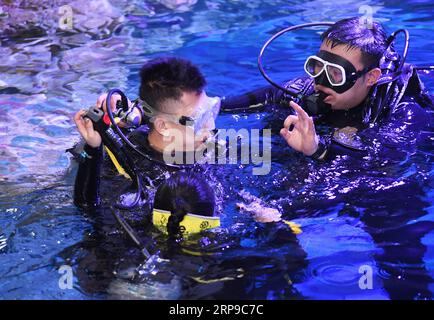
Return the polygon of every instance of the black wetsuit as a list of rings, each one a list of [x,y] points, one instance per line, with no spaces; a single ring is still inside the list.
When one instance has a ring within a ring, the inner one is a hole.
[[[427,269],[415,267],[425,265],[424,256],[427,249],[422,240],[426,235],[434,230],[434,222],[422,219],[426,214],[430,203],[425,201],[426,193],[423,181],[408,178],[403,185],[378,192],[368,184],[359,184],[359,193],[344,194],[336,200],[336,204],[343,203],[350,207],[365,208],[360,218],[367,231],[382,252],[375,256],[378,268],[390,276],[383,278],[383,284],[392,299],[431,299],[433,295],[428,287],[433,281]],[[393,163],[399,168],[411,154],[415,154],[420,145],[426,145],[432,133],[433,113],[433,98],[426,93],[416,73],[410,66],[406,65],[398,87],[404,94],[394,110],[386,110],[374,125],[366,125],[363,120],[367,100],[358,106],[347,111],[333,111],[314,118],[315,128],[318,135],[325,137],[329,143],[323,165],[331,165],[328,161],[340,156],[347,158],[348,169],[353,170],[367,166],[370,160],[379,163]],[[256,112],[264,108],[273,116],[271,127],[279,131],[283,126],[283,121],[292,111],[288,104],[292,98],[281,90],[268,86],[240,96],[230,97],[222,101],[222,110],[228,112]],[[306,88],[306,95],[313,93],[313,81],[309,78],[300,78],[286,82],[283,87],[297,89]],[[291,204],[291,211],[304,210],[306,205],[303,201],[301,209]],[[308,208],[313,211],[315,201]],[[323,202],[317,205],[324,210]],[[417,218],[423,220],[414,223]],[[357,180],[351,183],[358,185]],[[277,124],[279,128],[273,127]]]
[[[368,126],[363,123],[363,104],[348,111],[334,111],[328,114],[315,118],[317,133],[330,137],[330,143],[326,158],[330,159],[340,154],[356,159],[372,154],[389,157],[393,154],[393,148],[403,144],[409,148],[417,143],[406,144],[406,141],[415,141],[423,128],[430,125],[431,115],[427,110],[432,107],[432,102],[426,94],[422,92],[420,84],[416,76],[408,79],[405,93],[397,107],[394,111],[386,115],[374,126]],[[378,203],[384,207],[379,212],[377,218],[377,211],[371,213],[372,209],[367,210],[365,215],[361,218],[365,223],[375,242],[384,249],[384,254],[376,258],[381,267],[387,269],[387,262],[392,260],[389,255],[393,255],[401,262],[406,263],[423,262],[423,246],[420,239],[434,228],[433,223],[429,222],[418,224],[414,228],[408,227],[401,228],[408,221],[421,216],[425,213],[419,209],[415,209],[397,221],[394,215],[395,208],[385,208],[382,197]],[[102,177],[103,153],[102,148],[91,148],[85,145],[85,150],[92,158],[80,163],[76,178],[74,200],[77,206],[93,208],[101,204],[101,197],[99,189],[101,177],[104,179],[108,176],[115,180],[117,174],[107,164]],[[279,112],[274,114],[284,119],[290,112],[288,105],[290,99],[281,91],[271,87],[266,87],[245,95],[223,100],[222,107],[222,112],[239,112],[256,111],[264,107],[272,111],[275,106]],[[150,147],[147,138],[146,130],[140,128],[130,135],[131,139],[139,146],[142,151],[148,154],[154,161],[135,155],[134,159],[143,174],[142,178],[147,186],[155,186],[166,177],[166,173],[183,169],[165,166],[162,160],[162,155]],[[405,296],[393,296],[396,281],[388,280],[383,283],[394,298],[408,298],[415,297],[419,292],[424,297],[428,297],[430,293],[426,287],[428,280],[417,286],[407,288],[412,285],[411,278],[416,281],[422,277],[428,277],[426,270],[417,275],[413,275],[411,267],[403,273],[410,281],[403,285],[407,290]],[[395,255],[392,246],[382,246],[384,241],[394,241],[396,235],[396,242],[401,241],[404,236],[412,241],[404,245],[408,255]],[[357,129],[356,137],[350,139],[339,130],[348,127]],[[107,198],[113,200],[115,194],[122,195],[122,190],[114,190],[113,185],[108,190],[105,187]],[[304,84],[311,79],[301,78],[287,82],[286,86]],[[348,194],[348,202],[363,207],[364,199],[352,199]],[[401,190],[392,189],[390,192],[392,197],[402,197]],[[395,141],[390,137],[389,132],[399,133],[402,139]],[[388,227],[388,231],[370,231],[378,225]],[[118,187],[125,184],[125,178],[118,183],[114,185]],[[276,124],[280,128],[283,122],[279,120]],[[417,250],[418,254],[411,255],[412,250]],[[390,273],[396,272],[392,268]],[[369,196],[375,196],[372,192]]]

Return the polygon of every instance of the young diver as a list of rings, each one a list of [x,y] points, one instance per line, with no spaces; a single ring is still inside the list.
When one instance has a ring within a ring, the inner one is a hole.
[[[283,90],[272,87],[263,88],[242,96],[230,98],[222,101],[222,111],[243,110],[266,105],[290,105],[297,113],[286,118],[280,133],[291,148],[315,159],[330,159],[339,154],[349,154],[355,157],[364,157],[375,143],[360,144],[356,139],[359,134],[367,141],[382,138],[377,127],[368,125],[377,122],[387,129],[382,133],[400,132],[401,138],[419,132],[421,128],[429,124],[428,114],[421,105],[432,106],[432,101],[424,92],[415,68],[408,64],[400,64],[406,56],[400,57],[394,49],[393,42],[398,31],[388,39],[382,26],[376,22],[372,22],[372,28],[366,28],[357,17],[338,21],[321,35],[322,42],[318,53],[308,57],[305,63],[305,71],[309,76],[295,79],[283,84],[283,89],[296,93],[291,95]],[[329,132],[320,136],[316,134],[315,125],[326,125]],[[298,103],[293,102],[295,95],[302,95],[308,98]],[[315,121],[309,115],[320,115]]]
[[[140,72],[141,81],[139,98],[134,104],[145,113],[139,122],[144,125],[129,133],[129,139],[146,157],[141,156],[131,152],[133,167],[137,168],[136,173],[145,186],[153,188],[158,184],[158,180],[164,179],[168,171],[175,171],[184,166],[170,164],[165,162],[165,154],[174,152],[181,153],[185,157],[187,152],[192,152],[208,138],[215,127],[215,119],[220,109],[220,99],[207,97],[204,89],[206,81],[199,69],[188,61],[175,58],[159,58],[146,63],[142,68]],[[82,110],[75,114],[74,119],[80,134],[86,143],[81,150],[79,145],[72,152],[79,161],[79,167],[75,181],[74,202],[77,206],[93,208],[100,206],[100,181],[103,158],[102,138],[89,119],[83,117],[86,112]],[[112,96],[111,110],[116,104],[117,97]],[[108,150],[110,156],[116,166],[116,160]],[[106,109],[106,105],[97,104]],[[183,135],[184,139],[179,139],[179,135]],[[99,102],[105,97],[100,97]],[[126,196],[123,201],[128,201]],[[113,189],[107,192],[113,193]]]
[[[168,294],[178,293],[178,298],[184,299],[197,298],[203,295],[219,298],[221,289],[227,299],[228,292],[234,298],[242,296],[255,297],[276,292],[279,296],[294,295],[291,279],[305,264],[306,253],[301,248],[295,235],[302,231],[289,222],[277,223],[281,217],[270,218],[271,208],[264,208],[259,199],[242,190],[240,194],[243,199],[243,211],[251,213],[257,222],[262,222],[248,228],[240,228],[234,225],[229,239],[227,235],[231,227],[218,230],[214,235],[209,233],[200,235],[200,239],[191,237],[205,231],[220,227],[220,218],[214,190],[201,173],[177,171],[161,183],[154,196],[151,222],[160,232],[169,236],[160,238],[167,244],[158,246],[158,254],[140,266],[117,272],[119,276],[110,284],[108,292],[124,299],[133,295],[137,298],[148,298],[150,294],[155,294],[155,287],[165,289]],[[278,255],[268,256],[269,250],[276,250],[276,245],[280,249]],[[259,241],[254,248],[244,247],[249,242]],[[257,288],[253,285],[259,281],[267,282]],[[150,221],[146,221],[145,228],[151,225]],[[248,219],[247,224],[254,223],[253,219]],[[150,234],[141,228],[136,228],[146,234]],[[167,296],[158,292],[158,296]],[[269,270],[264,275],[264,268]]]
[[[174,239],[197,233],[207,229],[220,227],[220,219],[216,214],[216,201],[214,191],[205,179],[196,173],[176,172],[169,178],[160,184],[155,194],[153,205],[153,211],[152,220],[154,225],[161,231],[169,235],[169,238]]]
[[[185,237],[209,229],[215,228],[220,226],[220,218],[217,216],[214,191],[205,179],[198,174],[193,172],[176,172],[169,178],[162,182],[155,193],[153,208],[152,222],[159,230],[169,235],[169,238],[174,239],[181,237]],[[281,219],[281,215],[277,209],[271,208],[264,205],[260,199],[243,190],[239,194],[243,201],[236,204],[238,209],[244,212],[250,213],[256,222],[265,223],[270,223],[283,221],[295,235],[301,233],[300,225]]]
[[[319,53],[309,56],[304,65],[308,77],[297,78],[280,86],[266,78],[274,86],[258,90],[246,95],[222,101],[222,110],[244,110],[246,106],[275,105],[287,107],[290,100],[299,101],[293,107],[298,114],[288,116],[280,133],[289,146],[314,159],[332,159],[337,155],[348,155],[340,159],[379,159],[383,164],[396,162],[400,169],[405,165],[401,157],[416,154],[413,150],[426,143],[424,139],[429,137],[424,131],[429,132],[432,121],[433,101],[425,92],[417,74],[419,68],[405,63],[408,47],[408,32],[401,30],[395,31],[388,39],[380,23],[373,22],[371,28],[361,25],[358,17],[337,21],[323,34]],[[360,219],[381,253],[375,255],[376,264],[388,275],[383,281],[384,288],[392,299],[432,299],[432,290],[428,287],[432,281],[428,270],[414,266],[423,266],[426,247],[422,239],[434,229],[434,223],[425,218],[429,204],[424,199],[426,185],[418,180],[405,177],[403,185],[378,190],[366,179],[352,181],[348,184],[357,185],[358,192],[349,192],[333,203],[345,203],[354,208],[363,208]],[[393,46],[395,36],[402,33],[406,36],[402,56],[398,55]],[[311,24],[290,27],[277,33],[264,45],[261,54],[271,41],[286,32],[298,29]],[[389,176],[387,166],[381,171]],[[403,199],[395,203],[389,199]],[[355,166],[344,166],[353,171]],[[318,115],[314,120],[308,115]],[[261,74],[265,75],[260,64]],[[399,161],[394,161],[397,154]],[[367,161],[370,165],[375,161]],[[321,201],[318,206],[324,205]]]

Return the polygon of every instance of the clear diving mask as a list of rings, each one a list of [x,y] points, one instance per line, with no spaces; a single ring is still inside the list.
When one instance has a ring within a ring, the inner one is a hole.
[[[198,102],[198,106],[193,114],[189,116],[180,116],[170,113],[160,111],[153,108],[145,101],[139,98],[138,102],[141,106],[143,110],[145,115],[152,121],[153,117],[160,114],[165,116],[169,120],[184,126],[187,126],[193,128],[195,134],[197,134],[201,131],[205,129],[210,131],[215,129],[215,126],[210,127],[206,127],[210,121],[214,122],[218,115],[220,111],[221,103],[221,99],[218,97],[209,97],[205,94],[203,94]]]

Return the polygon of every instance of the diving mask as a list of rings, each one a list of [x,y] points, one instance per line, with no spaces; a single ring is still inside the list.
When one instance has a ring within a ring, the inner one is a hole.
[[[216,228],[220,226],[220,218],[215,216],[205,216],[188,213],[184,217],[180,224],[180,229],[183,236],[185,237],[191,234],[196,234],[209,229]],[[171,212],[169,211],[158,209],[153,209],[153,222],[154,226],[158,228],[162,232],[167,234],[167,225]]]
[[[141,106],[143,110],[145,115],[149,117],[152,122],[152,118],[159,114],[163,115],[169,120],[184,126],[188,126],[193,128],[195,134],[197,134],[202,130],[203,130],[210,120],[216,121],[215,120],[220,111],[221,103],[221,99],[218,97],[209,97],[203,93],[198,103],[199,107],[195,111],[194,115],[188,116],[180,116],[170,113],[168,113],[154,109],[145,101],[139,98],[138,102]],[[214,127],[210,128],[207,128],[207,130],[212,130],[216,128]]]
[[[357,71],[353,64],[341,56],[331,53],[327,51],[321,50],[317,55],[313,55],[308,57],[305,63],[304,68],[308,75],[315,79],[315,84],[324,86],[332,89],[338,93],[342,93],[350,89],[358,79],[374,67],[367,67],[359,71]]]
[[[203,130],[210,120],[215,121],[220,111],[221,104],[221,100],[219,97],[215,97],[211,98],[205,95],[200,99],[199,103],[199,107],[193,116],[183,116],[179,118],[179,124],[192,127],[196,135],[199,131]],[[209,130],[215,129],[215,125],[211,128],[206,128]]]

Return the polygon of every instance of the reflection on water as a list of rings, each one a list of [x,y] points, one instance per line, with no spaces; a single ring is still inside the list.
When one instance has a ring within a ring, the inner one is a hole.
[[[140,1],[60,1],[0,1],[0,186],[0,298],[17,298],[91,299],[100,298],[248,298],[275,299],[304,298],[356,299],[427,298],[432,296],[433,258],[432,164],[434,135],[431,128],[427,128],[414,140],[400,132],[389,132],[385,143],[405,142],[404,148],[391,151],[385,159],[382,154],[359,162],[340,156],[327,165],[313,163],[289,151],[277,134],[273,139],[273,166],[269,175],[262,177],[252,176],[250,167],[243,165],[214,169],[226,192],[222,234],[201,241],[199,251],[212,251],[214,255],[199,256],[182,252],[160,261],[152,271],[140,268],[144,259],[119,230],[108,212],[98,224],[73,206],[71,197],[75,169],[63,151],[79,138],[72,121],[75,112],[94,103],[98,94],[117,86],[134,99],[139,87],[137,71],[144,62],[157,55],[178,55],[192,60],[202,68],[207,77],[211,93],[223,96],[239,93],[265,85],[256,68],[256,56],[262,44],[274,32],[290,24],[324,20],[332,21],[354,14],[364,2],[348,2],[338,7],[323,1],[298,2],[276,1]],[[434,54],[426,37],[431,31],[434,17],[429,3],[397,4],[386,0],[374,15],[391,30],[404,27],[410,28],[411,37],[409,62],[434,63]],[[282,212],[283,216],[300,224],[303,231],[297,238],[279,229],[254,224],[249,216],[236,211],[237,194],[243,188]],[[278,49],[296,50],[287,55],[275,50],[266,58],[274,77],[283,80],[302,73],[301,61],[318,46],[313,34],[302,35],[291,41],[287,38],[277,43]],[[222,115],[216,125],[227,128],[279,127],[286,114],[281,110],[273,114]],[[70,264],[74,271],[74,289],[65,291],[58,288],[58,266]],[[363,264],[373,268],[374,290],[364,292],[358,287],[359,269]],[[59,8],[69,4],[73,14],[72,29],[59,28]],[[433,75],[424,74],[423,79],[430,90],[434,93]],[[160,247],[165,248],[165,240],[156,238]]]

